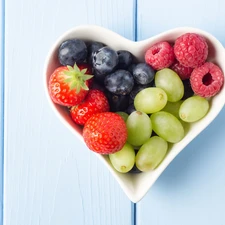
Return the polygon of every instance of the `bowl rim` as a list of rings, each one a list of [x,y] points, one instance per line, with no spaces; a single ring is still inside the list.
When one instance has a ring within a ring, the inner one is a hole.
[[[223,48],[224,50],[223,54],[225,60],[225,50],[223,46],[219,40],[211,34],[201,29],[193,27],[186,26],[173,28],[148,38],[144,40],[136,41],[132,41],[109,29],[105,28],[101,26],[93,25],[81,25],[72,28],[66,31],[57,38],[52,45],[49,50],[46,58],[44,62],[43,77],[45,94],[50,105],[53,110],[61,121],[78,139],[84,143],[83,137],[71,127],[65,120],[56,108],[56,104],[52,101],[48,91],[48,78],[47,73],[50,61],[54,52],[61,42],[67,37],[76,32],[80,32],[88,30],[94,30],[97,32],[104,32],[109,35],[115,38],[118,38],[129,44],[134,45],[147,46],[149,42],[155,42],[161,38],[170,35],[171,33],[175,33],[179,34],[183,33],[194,32],[202,35],[208,38],[219,48]],[[213,113],[213,117],[209,117],[206,124],[202,124],[202,129],[196,131],[194,136],[182,142],[180,149],[172,155],[170,159],[165,162],[165,166],[161,168],[161,169],[157,176],[153,180],[152,185],[144,190],[141,194],[137,193],[133,190],[129,190],[127,186],[121,180],[114,168],[110,166],[108,161],[101,155],[95,153],[99,159],[103,162],[110,171],[114,177],[118,182],[130,200],[134,202],[137,202],[142,199],[157,179],[178,154],[214,120],[220,112],[224,106],[225,102],[225,98],[221,102],[221,103]],[[223,93],[224,97],[225,97],[225,90]],[[224,74],[225,76],[225,69],[223,69]]]

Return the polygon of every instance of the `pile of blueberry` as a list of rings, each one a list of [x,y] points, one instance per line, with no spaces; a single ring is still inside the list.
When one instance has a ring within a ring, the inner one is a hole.
[[[116,51],[108,46],[106,46],[102,43],[98,42],[84,42],[83,40],[75,39],[67,40],[61,44],[58,55],[61,65],[69,65],[73,66],[75,62],[77,63],[86,61],[92,68],[94,76],[94,86],[104,91],[105,94],[108,99],[110,106],[110,111],[114,112],[123,111],[129,114],[135,110],[133,103],[135,97],[138,92],[145,88],[154,86],[154,82],[155,70],[151,66],[144,62],[138,63],[134,56],[129,51],[123,50]],[[184,80],[184,83],[186,98],[193,95],[193,91],[190,87],[190,83]]]

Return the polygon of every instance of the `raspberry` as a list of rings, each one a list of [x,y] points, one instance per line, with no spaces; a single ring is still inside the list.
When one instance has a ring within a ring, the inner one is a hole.
[[[224,82],[224,76],[222,70],[216,65],[210,62],[206,62],[206,63],[199,67],[200,68],[195,68],[192,73],[190,79],[191,86],[195,94],[196,94],[202,97],[211,97],[217,94],[220,90]]]
[[[174,52],[177,60],[183,65],[187,67],[195,68],[200,66],[204,63],[207,58],[208,54],[208,46],[206,41],[205,38],[197,34],[193,33],[187,33],[177,38],[174,45]]]
[[[181,64],[179,63],[181,62],[176,61],[170,68],[178,74],[182,81],[183,80],[189,79],[193,70],[194,69],[190,67],[186,67]]]
[[[173,48],[168,42],[159,42],[155,44],[148,49],[145,54],[145,59],[146,63],[153,67],[153,69],[158,70],[165,68],[170,67],[174,61],[175,57],[174,53]]]

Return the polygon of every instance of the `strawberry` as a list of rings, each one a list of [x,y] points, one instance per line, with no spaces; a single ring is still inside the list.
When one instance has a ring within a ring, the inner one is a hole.
[[[73,106],[81,103],[88,93],[89,89],[90,81],[89,81],[93,76],[88,74],[91,74],[91,70],[89,65],[81,64],[80,66],[75,64],[74,67],[68,66],[62,66],[57,68],[51,75],[49,81],[49,93],[51,98],[53,102],[64,106]]]
[[[85,74],[87,74],[91,75],[92,73],[92,68],[90,64],[84,63],[77,63],[77,67],[78,66],[80,70],[87,69],[87,70]],[[93,77],[87,80],[87,86],[90,88],[93,84]]]
[[[99,90],[95,89],[91,89],[82,103],[76,106],[73,106],[70,111],[71,116],[75,123],[79,124],[80,125],[84,125],[89,118],[94,114],[96,113],[105,112],[109,111],[109,104],[107,99],[103,92]]]
[[[122,148],[126,142],[127,138],[127,132],[126,125],[124,121],[121,116],[115,113],[111,112],[102,112],[104,113],[99,113],[95,114],[85,123],[83,131],[83,137],[86,144],[89,149],[97,153],[102,154],[111,154],[116,152],[122,149]]]

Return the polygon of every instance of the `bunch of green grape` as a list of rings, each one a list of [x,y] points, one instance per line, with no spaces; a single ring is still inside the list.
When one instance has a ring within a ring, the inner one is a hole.
[[[154,170],[164,159],[168,151],[168,143],[177,143],[183,139],[185,135],[185,124],[195,122],[203,118],[207,113],[209,109],[209,103],[207,99],[199,96],[194,96],[190,97],[185,100],[181,100],[184,94],[184,86],[182,81],[178,75],[173,70],[166,68],[157,72],[155,76],[155,87],[149,87],[142,90],[137,94],[134,100],[134,105],[136,110],[129,115],[121,114],[126,122],[128,134],[127,143],[119,152],[109,155],[110,160],[114,168],[118,171],[124,173],[131,171],[134,166],[140,171],[145,171]]]

